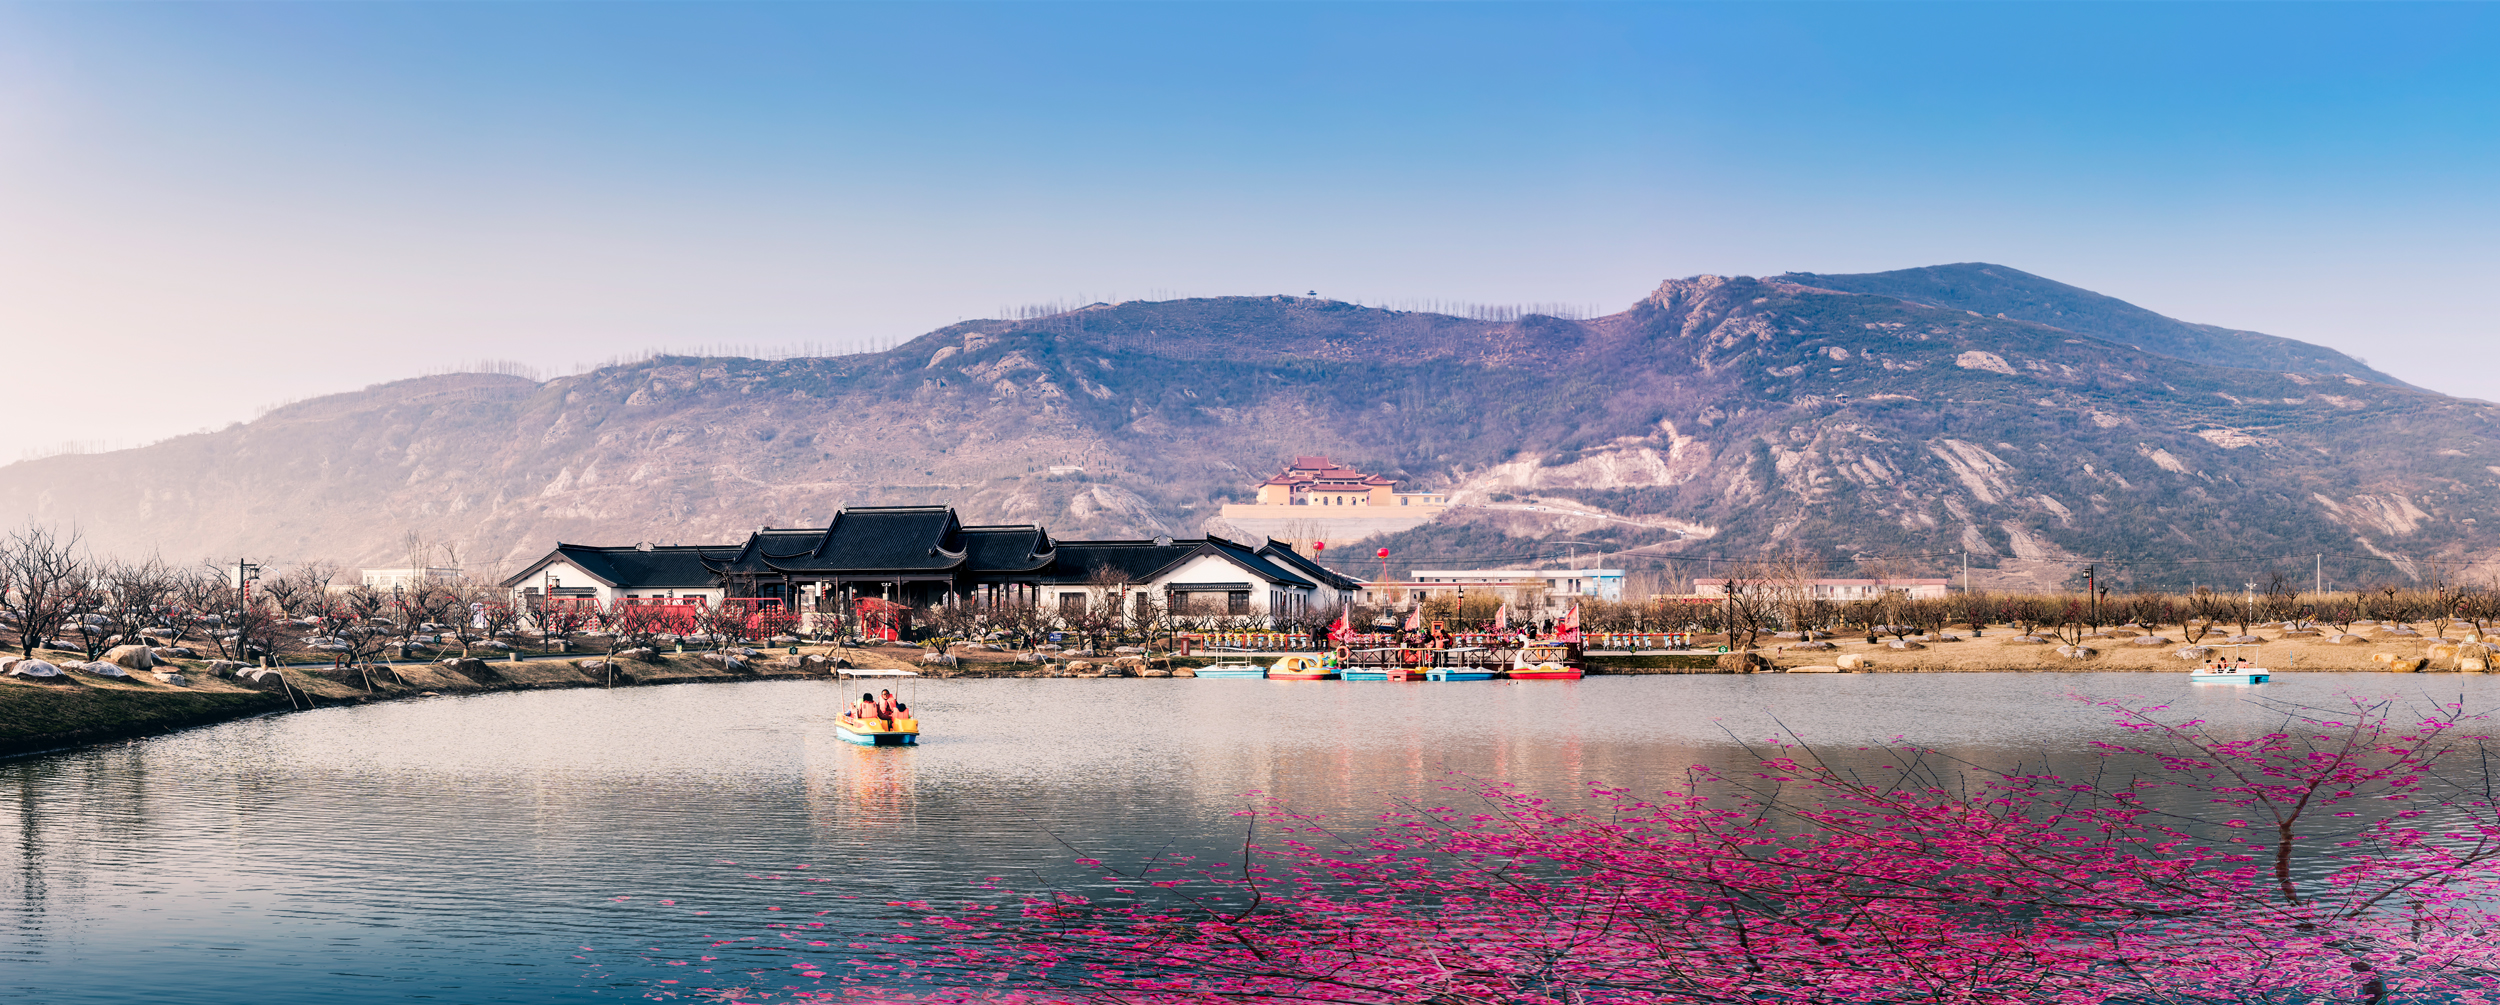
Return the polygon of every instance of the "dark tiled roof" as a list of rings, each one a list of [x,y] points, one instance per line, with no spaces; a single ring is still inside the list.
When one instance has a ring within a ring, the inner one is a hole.
[[[1139,582],[1150,580],[1176,564],[1204,553],[1219,554],[1255,577],[1271,583],[1302,587],[1312,586],[1311,579],[1267,559],[1252,549],[1217,536],[1200,539],[1167,540],[1166,544],[1149,541],[1116,541],[1062,542],[1043,581],[1058,584],[1080,584],[1089,581],[1099,569]]]
[[[1053,561],[1056,545],[1042,527],[1032,525],[963,527],[961,531],[966,571],[978,574],[1032,571],[1046,567]]]
[[[1104,570],[1133,582],[1149,581],[1197,555],[1218,554],[1255,580],[1302,589],[1320,584],[1350,590],[1359,584],[1296,553],[1288,544],[1272,543],[1256,548],[1221,538],[1056,542],[1039,525],[961,526],[950,507],[862,507],[843,510],[825,529],[762,529],[737,546],[595,547],[566,544],[504,585],[527,585],[548,562],[561,557],[601,580],[622,589],[677,589],[718,587],[724,575],[871,575],[897,573],[985,578],[1002,576],[1064,585],[1083,584]]]
[[[1325,568],[1312,558],[1300,555],[1298,551],[1284,542],[1272,542],[1259,550],[1260,554],[1274,564],[1290,569],[1308,580],[1340,590],[1358,590],[1362,584],[1348,576]]]
[[[554,552],[504,583],[506,587],[530,584],[547,564],[558,557],[613,586],[624,589],[699,589],[717,586],[717,576],[706,563],[706,558],[725,559],[737,550],[731,547],[693,546],[657,546],[645,551],[636,546],[602,547],[558,543]]]
[[[1041,578],[1046,582],[1058,584],[1083,584],[1100,570],[1134,581],[1142,581],[1196,552],[1204,542],[1195,540],[1172,541],[1163,544],[1142,540],[1059,542],[1053,561]]]

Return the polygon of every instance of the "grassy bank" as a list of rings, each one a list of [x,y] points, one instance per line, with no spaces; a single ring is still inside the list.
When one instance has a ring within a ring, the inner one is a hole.
[[[158,679],[155,673],[134,670],[129,678],[110,678],[72,672],[46,683],[15,676],[0,676],[0,757],[148,736],[260,714],[433,695],[558,688],[619,687],[773,679],[826,679],[829,673],[766,657],[741,669],[725,669],[694,654],[669,654],[649,663],[621,662],[613,674],[591,664],[597,657],[522,661],[474,660],[461,663],[373,667],[365,670],[296,666],[284,668],[274,678],[257,681],[211,674],[205,661],[177,660],[164,667],[181,675],[183,684]],[[812,649],[806,652],[845,659],[857,666],[905,667],[899,651]],[[37,657],[61,666],[82,661],[78,654],[38,650]]]

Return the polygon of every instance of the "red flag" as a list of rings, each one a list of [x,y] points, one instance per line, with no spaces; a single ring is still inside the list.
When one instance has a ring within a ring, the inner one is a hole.
[[[1491,630],[1497,633],[1508,632],[1508,607],[1506,602],[1498,606]]]
[[[1339,617],[1329,625],[1328,636],[1333,642],[1341,642],[1345,641],[1349,629],[1346,613],[1341,613]]]
[[[1404,623],[1404,630],[1411,631],[1420,630],[1422,622],[1421,606],[1419,602]]]
[[[1575,605],[1570,608],[1558,629],[1558,642],[1577,643],[1582,641],[1580,633],[1580,609]]]

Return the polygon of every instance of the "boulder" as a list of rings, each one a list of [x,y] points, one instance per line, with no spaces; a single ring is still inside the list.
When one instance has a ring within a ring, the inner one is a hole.
[[[615,653],[614,657],[620,660],[629,660],[641,662],[658,662],[659,655],[655,649],[644,647],[621,650]]]
[[[240,662],[220,659],[209,661],[205,668],[205,672],[215,676],[222,677],[230,676],[250,665]]]
[[[118,664],[102,661],[70,664],[70,668],[90,675],[109,678],[129,679],[131,675],[125,668]]]
[[[594,658],[576,661],[573,665],[578,669],[588,672],[597,673],[604,672],[610,668],[611,660]]]
[[[185,646],[170,646],[156,649],[153,654],[160,660],[179,658],[186,659],[199,659],[199,654],[195,649]]]
[[[1014,662],[1021,664],[1037,664],[1041,662],[1042,657],[1037,653],[1019,653],[1015,658]]]
[[[1758,653],[1746,652],[1724,654],[1717,657],[1715,661],[1718,670],[1727,673],[1746,673],[1767,672],[1774,669],[1770,661]]]
[[[464,676],[477,683],[487,683],[499,679],[499,675],[493,671],[485,661],[471,657],[452,657],[440,661],[440,665],[452,672]]]
[[[2216,652],[2214,648],[2206,646],[2188,646],[2178,650],[2173,654],[2179,659],[2193,661],[2212,658]]]
[[[153,650],[143,645],[120,645],[112,648],[104,654],[104,659],[127,669],[134,670],[147,670],[159,665]]]
[[[1193,678],[1197,676],[1194,669],[1186,668],[1179,668],[1169,672],[1171,677],[1178,678]]]
[[[921,657],[920,662],[925,665],[942,665],[951,667],[957,665],[959,658],[942,652],[931,651],[926,653]]]
[[[1831,650],[1837,648],[1835,644],[1823,641],[1805,641],[1785,647],[1791,651],[1818,651]]]
[[[1897,640],[1887,644],[1888,648],[1894,650],[1922,650],[1926,648],[1925,643],[1903,640]]]
[[[2054,650],[2061,656],[2078,659],[2088,658],[2097,655],[2097,650],[2081,645],[2060,645]]]
[[[2365,636],[2352,634],[2338,634],[2321,638],[2322,643],[2332,645],[2364,645],[2369,644],[2371,640]]]
[[[2262,643],[2268,641],[2262,637],[2254,635],[2237,635],[2225,638],[2221,644],[2234,645],[2248,645]]]
[[[6,672],[10,675],[39,679],[63,677],[62,671],[54,665],[41,659],[20,659],[9,662]]]
[[[1847,672],[1837,665],[1806,665],[1787,668],[1787,673],[1838,673]]]
[[[2390,669],[2394,672],[2406,673],[2422,671],[2429,663],[2426,659],[2418,657],[2399,657],[2391,662]]]
[[[1143,678],[1167,678],[1173,675],[1172,671],[1156,668],[1148,668],[1137,671],[1136,676]]]
[[[177,672],[157,671],[152,674],[158,682],[178,687],[188,687],[190,682],[185,676]]]
[[[2000,645],[2046,645],[2054,643],[2052,639],[2035,635],[2020,635],[2001,640]]]
[[[2460,671],[2467,672],[2488,672],[2490,660],[2480,657],[2465,657],[2458,661]]]
[[[1876,662],[1864,654],[1846,654],[1839,657],[1836,661],[1837,667],[1842,670],[1861,670],[1875,668]]]
[[[2170,638],[2157,635],[2140,635],[2129,639],[2127,644],[2141,646],[2165,646],[2174,644]]]
[[[1089,661],[1080,659],[1069,662],[1065,668],[1068,672],[1081,674],[1093,672],[1095,665]]]
[[[281,691],[288,687],[280,671],[265,668],[251,667],[237,673],[237,681],[257,690],[268,691]]]
[[[1114,656],[1140,656],[1145,655],[1146,651],[1143,647],[1129,646],[1120,646],[1113,649]]]

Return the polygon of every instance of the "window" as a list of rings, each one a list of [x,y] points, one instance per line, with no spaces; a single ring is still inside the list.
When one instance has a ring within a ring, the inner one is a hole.
[[[1062,617],[1082,616],[1086,608],[1086,594],[1082,592],[1062,592],[1058,595],[1059,613]]]
[[[1250,613],[1250,591],[1241,591],[1228,591],[1226,595],[1226,614],[1231,615],[1245,615]]]

